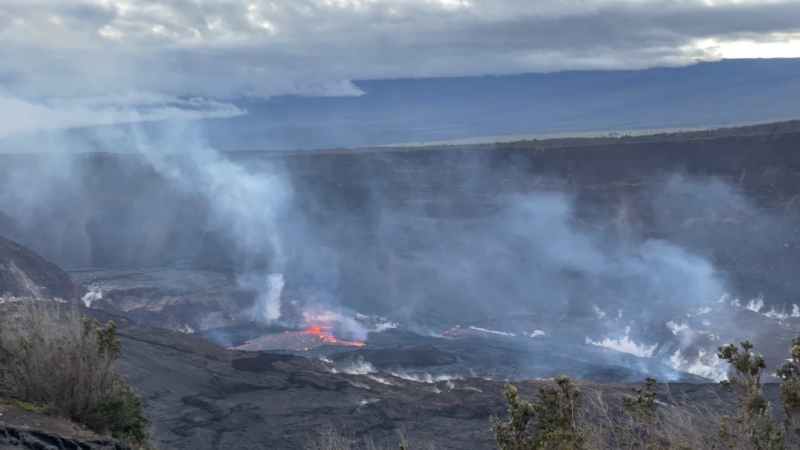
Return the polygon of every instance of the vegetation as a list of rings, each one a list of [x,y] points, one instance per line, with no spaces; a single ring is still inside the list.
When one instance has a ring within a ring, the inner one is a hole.
[[[726,389],[737,392],[738,409],[734,414],[723,418],[723,422],[720,426],[720,434],[725,441],[730,443],[737,438],[742,439],[751,444],[752,448],[760,450],[774,450],[789,449],[785,434],[785,427],[781,426],[775,418],[772,408],[764,397],[761,377],[766,365],[763,357],[753,355],[752,351],[753,345],[746,341],[741,344],[741,350],[733,344],[719,348],[719,357],[729,363],[735,372],[735,376],[729,381],[724,381],[720,384]]]
[[[329,424],[320,429],[318,433],[306,443],[305,450],[388,450],[390,449],[376,444],[371,437],[367,435],[361,439],[357,438],[350,433],[344,432]],[[399,445],[392,448],[402,450],[410,450],[411,447],[404,435],[401,432]],[[433,450],[432,446],[414,448],[423,448],[427,450]]]
[[[535,404],[519,399],[516,388],[508,384],[504,394],[509,407],[509,423],[503,423],[496,417],[491,417],[492,431],[501,449],[510,450],[543,449],[554,448],[566,450],[575,450],[580,449],[584,439],[577,427],[577,417],[581,404],[581,393],[579,389],[571,385],[569,377],[559,376],[556,380],[556,387],[538,387],[539,401]],[[527,429],[528,423],[535,419],[536,433],[529,433]]]
[[[722,387],[737,394],[736,401],[729,414],[721,415],[711,409],[678,403],[671,397],[660,403],[654,390],[656,379],[648,378],[644,388],[633,388],[634,397],[622,397],[619,405],[609,408],[600,392],[585,399],[579,389],[572,386],[569,377],[556,378],[556,387],[538,387],[538,401],[534,403],[520,399],[514,386],[508,384],[504,393],[509,409],[507,422],[491,417],[492,432],[501,450],[598,450],[602,449],[685,450],[723,449],[748,450],[787,450],[794,447],[793,437],[799,437],[797,413],[800,409],[800,336],[792,342],[791,359],[778,368],[777,375],[782,381],[780,393],[783,406],[784,420],[780,422],[775,418],[772,407],[765,399],[761,377],[766,367],[764,359],[752,353],[753,345],[744,341],[740,348],[733,344],[719,348],[718,357],[730,364],[733,374],[732,380],[721,383]]]
[[[15,308],[0,318],[0,394],[15,401],[21,408],[36,412],[49,411],[84,425],[92,430],[127,442],[137,449],[148,448],[149,435],[148,422],[139,398],[133,391],[127,381],[117,370],[113,363],[121,356],[121,342],[116,339],[116,326],[112,321],[102,327],[94,318],[82,317],[74,310],[69,310],[44,302],[19,302]]]
[[[777,375],[782,381],[780,393],[784,415],[784,428],[793,435],[800,437],[800,427],[798,427],[798,422],[797,413],[800,412],[800,337],[796,337],[792,342],[792,346],[789,351],[790,355],[790,360],[782,364],[777,371]]]
[[[789,360],[778,368],[776,374],[782,381],[780,388],[783,421],[776,420],[772,407],[764,396],[762,378],[766,365],[763,358],[752,353],[753,345],[746,341],[739,347],[733,344],[719,348],[718,357],[730,364],[732,379],[720,383],[721,387],[736,394],[735,404],[723,405],[724,414],[718,413],[719,405],[714,408],[679,401],[666,392],[661,400],[655,390],[656,380],[648,377],[643,387],[632,388],[633,396],[621,396],[617,405],[609,405],[606,399],[610,396],[598,390],[584,393],[565,376],[557,377],[554,385],[539,386],[536,403],[520,399],[517,388],[508,383],[504,393],[508,409],[508,420],[504,422],[497,417],[490,417],[491,429],[500,450],[736,450],[796,450],[800,429],[800,335],[792,343]],[[310,450],[379,450],[370,438],[360,441],[328,425],[306,448]],[[399,450],[410,450],[404,439]]]
[[[16,406],[21,409],[35,414],[44,414],[47,410],[39,407],[30,403],[18,400],[8,399],[0,396],[0,404],[12,405]]]

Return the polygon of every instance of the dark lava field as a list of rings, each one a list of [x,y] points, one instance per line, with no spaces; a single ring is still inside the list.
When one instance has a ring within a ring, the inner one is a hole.
[[[153,435],[170,448],[298,448],[310,432],[335,419],[356,434],[369,434],[394,447],[398,431],[444,448],[493,448],[488,415],[503,413],[502,388],[507,379],[519,383],[523,392],[533,392],[537,382],[563,374],[617,396],[649,375],[671,383],[671,390],[706,402],[718,397],[711,384],[727,377],[726,367],[717,361],[716,347],[749,339],[772,367],[784,359],[791,339],[800,332],[800,152],[800,123],[787,122],[723,130],[626,138],[555,140],[472,146],[281,152],[91,153],[67,155],[0,155],[0,234],[12,241],[0,240],[0,291],[16,297],[63,298],[102,320],[119,320],[124,349],[121,365],[156,425]]]

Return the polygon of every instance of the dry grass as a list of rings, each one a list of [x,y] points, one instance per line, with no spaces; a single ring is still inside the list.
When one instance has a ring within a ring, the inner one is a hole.
[[[102,328],[96,321],[81,316],[75,306],[43,301],[26,300],[9,302],[5,299],[8,304],[0,314],[0,395],[46,407],[61,417],[83,424],[97,432],[122,439],[139,448],[144,448],[148,439],[146,418],[139,399],[133,392],[124,377],[119,374],[113,362],[121,355],[121,344],[115,337],[116,328],[112,323]]]
[[[342,431],[330,424],[321,428],[316,436],[308,440],[305,446],[305,450],[380,450],[375,445],[371,437],[366,437],[360,440],[355,438],[352,434]]]
[[[668,394],[667,402],[658,402],[656,415],[648,419],[619,407],[619,402],[611,406],[601,390],[598,389],[584,394],[584,406],[577,425],[582,432],[585,450],[598,450],[617,449],[621,450],[644,449],[653,449],[704,450],[719,449],[744,450],[753,448],[749,443],[735,438],[730,442],[725,442],[720,438],[719,431],[725,416],[709,405],[699,404],[687,399],[677,399]],[[721,408],[726,411],[733,411],[735,406],[724,404]]]
[[[106,352],[99,352],[100,344],[97,334],[86,332],[82,318],[75,309],[59,308],[45,302],[33,301],[21,301],[0,320],[0,392],[10,397],[45,405],[51,405],[57,410],[73,417],[116,395],[123,381],[113,365],[116,356]]]
[[[736,406],[718,397],[715,406],[696,403],[687,398],[675,398],[669,393],[661,396],[657,406],[657,414],[650,419],[644,419],[635,413],[621,408],[621,398],[612,398],[599,387],[582,393],[582,405],[575,424],[583,440],[580,450],[724,450],[752,450],[756,448],[743,437],[734,435],[730,441],[723,441],[718,433],[726,415],[735,412]],[[377,445],[371,437],[367,436],[359,439],[342,429],[327,425],[306,443],[305,450],[374,450],[397,449],[397,445],[387,446]],[[397,440],[410,450],[433,449],[432,445],[411,445],[401,432]],[[488,417],[486,431],[487,435],[491,434]]]
[[[340,429],[330,424],[322,427],[314,437],[309,439],[304,447],[304,450],[396,450],[398,447],[410,450],[435,450],[434,445],[422,445],[424,446],[411,445],[404,432],[400,431],[398,434],[398,445],[388,446],[384,446],[376,444],[371,436],[367,435],[360,439],[356,438],[353,434],[348,432],[344,429]]]

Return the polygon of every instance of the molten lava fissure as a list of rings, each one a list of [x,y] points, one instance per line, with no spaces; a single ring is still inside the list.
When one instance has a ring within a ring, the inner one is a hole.
[[[323,330],[329,330],[333,327],[327,326],[318,326],[305,331],[288,331],[281,333],[266,335],[247,342],[242,346],[231,348],[231,350],[261,351],[272,350],[281,350],[304,351],[326,345],[363,346],[366,344],[359,342],[344,341],[336,338],[329,332]]]

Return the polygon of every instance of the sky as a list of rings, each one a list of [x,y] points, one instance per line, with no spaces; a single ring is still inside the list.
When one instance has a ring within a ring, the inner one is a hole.
[[[248,114],[239,101],[287,95],[308,96],[364,96],[353,80],[498,75],[576,70],[637,69],[680,66],[723,58],[800,58],[800,1],[774,0],[213,0],[0,0],[0,138],[41,130],[174,119],[226,118]]]

